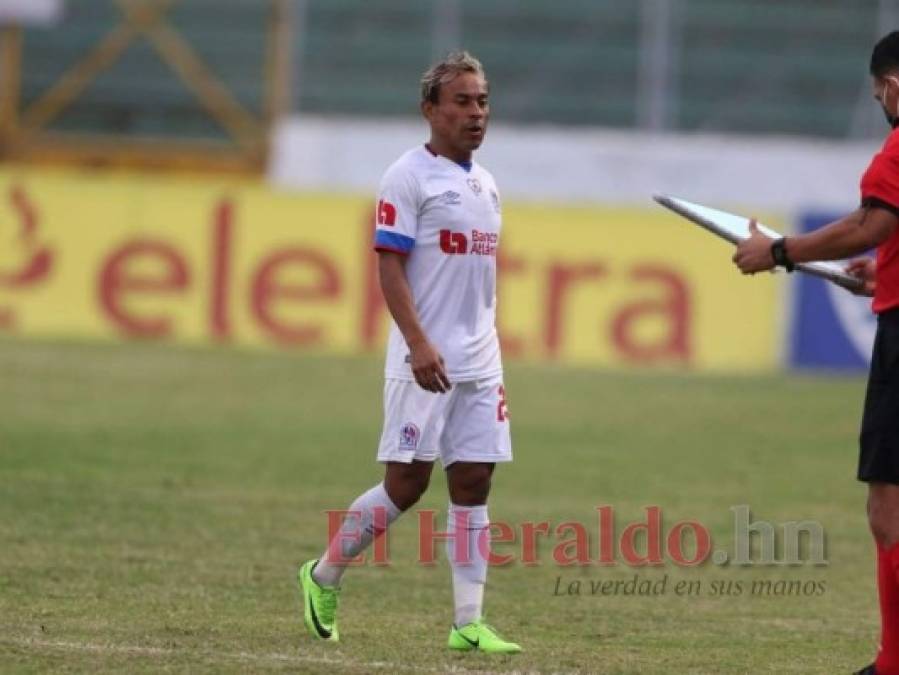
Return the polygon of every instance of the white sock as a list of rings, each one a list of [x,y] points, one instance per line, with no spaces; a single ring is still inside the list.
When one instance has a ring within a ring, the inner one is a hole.
[[[488,562],[487,557],[480,551],[479,540],[484,530],[488,531],[485,541],[485,553],[489,553],[489,519],[487,505],[482,505],[469,507],[449,504],[447,533],[457,533],[457,536],[447,539],[446,544],[447,555],[451,565],[454,596],[454,622],[457,627],[479,620],[482,613],[484,587],[486,582]]]
[[[382,483],[380,483],[361,495],[350,505],[349,510],[360,514],[347,514],[339,530],[319,560],[312,572],[312,577],[320,586],[338,587],[348,563],[340,560],[349,561],[368,547],[378,533],[375,529],[385,528],[402,513],[390,499]],[[341,533],[352,536],[340,537]]]

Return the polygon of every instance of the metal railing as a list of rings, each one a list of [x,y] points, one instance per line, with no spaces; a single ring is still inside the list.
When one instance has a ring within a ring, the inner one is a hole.
[[[505,121],[643,129],[651,131],[696,131],[798,134],[841,138],[880,135],[883,121],[870,96],[866,62],[875,39],[899,25],[899,0],[482,0],[68,0],[64,21],[52,28],[0,27],[0,152],[5,159],[61,155],[136,158],[259,169],[264,162],[269,129],[274,119],[289,112],[367,116],[417,115],[417,80],[427,64],[452,49],[466,47],[484,61],[493,85],[492,102],[496,117]]]
[[[899,2],[892,0],[574,0],[504,2],[472,0],[390,1],[371,3],[364,0],[296,0],[296,14],[304,18],[297,30],[298,56],[294,110],[323,113],[392,115],[415,114],[415,79],[427,62],[451,49],[465,46],[483,60],[495,85],[492,94],[495,111],[505,120],[663,130],[799,134],[838,137],[879,135],[882,124],[871,98],[866,65],[875,39],[899,26]]]
[[[131,164],[259,171],[264,167],[270,129],[274,120],[286,114],[289,103],[290,0],[269,0],[253,3],[214,3],[207,0],[96,0],[89,3],[69,3],[67,18],[57,27],[26,29],[11,24],[0,29],[0,96],[0,154],[2,158],[27,161],[44,159],[110,164]],[[242,11],[236,30],[228,22],[228,9]],[[255,35],[255,43],[250,50],[240,48],[241,41]],[[229,28],[238,47],[225,44]]]

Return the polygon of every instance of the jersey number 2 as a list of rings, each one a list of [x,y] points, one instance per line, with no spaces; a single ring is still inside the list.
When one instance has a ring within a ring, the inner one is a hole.
[[[505,388],[502,384],[498,388],[499,401],[497,408],[497,420],[500,422],[504,422],[510,416],[507,408]]]

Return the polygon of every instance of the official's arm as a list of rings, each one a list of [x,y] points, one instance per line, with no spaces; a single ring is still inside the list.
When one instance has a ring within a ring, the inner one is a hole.
[[[785,238],[784,245],[787,256],[792,263],[849,258],[879,246],[891,236],[899,221],[899,217],[894,210],[870,205],[865,205],[844,217],[810,233]],[[760,232],[754,221],[750,225],[750,237],[739,244],[732,259],[744,273],[752,273],[772,269],[775,265],[772,250],[772,240]]]
[[[838,220],[807,234],[786,238],[786,252],[793,262],[805,262],[821,260],[836,260],[855,256],[877,247],[891,236],[899,220],[896,213],[891,210],[874,206],[864,206]]]

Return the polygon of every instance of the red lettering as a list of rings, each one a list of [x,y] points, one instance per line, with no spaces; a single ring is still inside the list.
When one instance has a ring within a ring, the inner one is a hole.
[[[482,557],[486,559],[489,565],[494,566],[501,566],[511,563],[514,559],[514,555],[510,554],[503,555],[495,554],[492,550],[492,543],[515,543],[515,533],[512,527],[508,523],[502,522],[495,523],[491,523],[489,527],[483,528],[478,538],[479,551]],[[498,528],[499,532],[494,535],[493,528]]]
[[[690,362],[689,336],[690,294],[685,280],[673,270],[645,264],[634,269],[630,276],[636,281],[655,283],[664,293],[664,297],[636,302],[623,308],[613,320],[612,335],[614,344],[626,359],[644,364],[651,364],[666,361]],[[636,336],[636,328],[642,321],[654,319],[664,321],[668,327],[663,338],[656,342],[640,342]]]
[[[150,293],[173,293],[186,289],[189,283],[189,275],[187,265],[183,257],[171,246],[162,242],[145,240],[131,242],[122,246],[111,254],[100,270],[98,292],[101,309],[126,335],[146,337],[163,337],[171,332],[171,319],[161,316],[152,317],[135,315],[126,309],[124,300],[125,294]],[[164,267],[160,276],[142,276],[128,270],[129,262],[141,259],[154,259]]]
[[[324,302],[337,298],[341,290],[338,271],[332,261],[317,251],[299,248],[291,248],[275,252],[262,261],[253,277],[251,288],[251,310],[266,332],[279,342],[291,345],[308,345],[321,341],[323,332],[321,326],[301,324],[288,324],[276,317],[274,310],[275,301],[287,299],[297,302]],[[279,274],[291,267],[310,270],[316,274],[316,281],[307,285],[279,283]]]
[[[384,506],[375,506],[372,511],[373,545],[373,564],[378,565],[385,565],[389,564],[387,512]]]
[[[342,527],[346,516],[352,515],[358,524],[362,511],[340,510],[326,510],[328,517],[328,546],[325,557],[328,563],[341,563],[349,565],[364,565],[364,554],[360,553],[356,557],[348,559],[343,556],[343,542],[360,542],[362,533],[360,528],[347,531]]]
[[[9,192],[9,200],[19,222],[19,230],[17,240],[22,244],[26,258],[17,269],[10,271],[0,271],[0,285],[15,288],[36,284],[49,276],[53,261],[52,251],[48,248],[39,246],[37,238],[39,223],[37,211],[23,189],[14,185]],[[13,330],[16,323],[16,315],[11,308],[0,308],[0,330]]]
[[[550,530],[550,522],[542,521],[538,523],[526,522],[522,524],[522,563],[526,565],[540,565],[537,538],[537,534],[548,535]]]
[[[454,540],[456,544],[456,556],[459,562],[470,562],[470,554],[468,550],[468,538],[465,524],[454,532],[435,531],[435,511],[430,509],[423,509],[418,512],[419,546],[419,553],[418,560],[419,564],[431,565],[435,564],[434,544],[438,541]],[[458,529],[460,522],[467,523],[467,514],[462,513],[456,524]],[[457,539],[457,533],[461,534]]]
[[[623,557],[631,566],[656,565],[662,564],[660,533],[661,533],[661,509],[657,506],[646,507],[647,519],[646,523],[633,523],[627,526],[622,533],[620,543],[620,549]],[[636,535],[641,531],[645,533],[646,555],[640,555],[636,549]]]
[[[527,271],[527,265],[522,257],[511,257],[505,254],[503,249],[499,249],[497,257],[497,272],[498,294],[504,286],[507,279],[513,275],[519,275]],[[499,311],[507,304],[503,302],[499,302],[497,317],[497,331],[500,339],[503,355],[512,358],[520,357],[524,351],[524,340],[519,336],[511,334],[501,327],[503,312]]]
[[[598,507],[599,517],[599,552],[598,563],[604,565],[616,565],[614,546],[614,538],[615,528],[613,506],[606,506]]]
[[[558,538],[567,531],[572,531],[575,536],[571,539],[559,542],[553,550],[553,557],[556,563],[561,566],[569,566],[574,564],[585,565],[590,564],[589,539],[586,528],[580,523],[573,521],[566,521],[556,527],[555,534]]]
[[[28,257],[18,270],[7,272],[0,272],[0,284],[10,287],[20,287],[32,284],[48,276],[53,260],[52,252],[47,247],[40,247],[37,240],[39,221],[37,210],[23,189],[17,185],[10,189],[9,198],[13,210],[17,216],[19,224],[18,239],[22,244]]]
[[[562,342],[563,321],[566,295],[571,286],[578,282],[593,280],[602,276],[605,272],[604,268],[598,263],[594,262],[583,263],[579,265],[566,265],[560,262],[553,262],[549,269],[548,276],[548,287],[547,314],[544,333],[544,345],[548,357],[556,357]]]
[[[233,203],[229,200],[223,200],[216,206],[212,232],[212,246],[210,254],[211,259],[210,308],[209,316],[211,333],[214,339],[224,340],[230,337],[230,323],[228,315],[228,300],[230,288],[230,261],[233,221]]]
[[[471,233],[472,244],[470,250],[470,254],[497,256],[497,249],[498,235],[495,233],[481,232],[475,229]]]
[[[697,521],[683,521],[676,524],[669,533],[667,539],[667,546],[669,557],[677,563],[686,566],[695,566],[706,560],[711,550],[711,538],[707,529]],[[695,549],[694,556],[688,559],[683,552],[683,532],[688,529],[692,530],[695,540]]]

